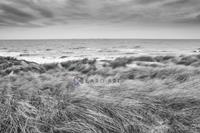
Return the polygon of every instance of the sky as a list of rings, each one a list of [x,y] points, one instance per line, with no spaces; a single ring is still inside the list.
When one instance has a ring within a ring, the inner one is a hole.
[[[200,39],[200,0],[0,0],[0,39],[63,39],[86,38],[126,38],[161,39]]]

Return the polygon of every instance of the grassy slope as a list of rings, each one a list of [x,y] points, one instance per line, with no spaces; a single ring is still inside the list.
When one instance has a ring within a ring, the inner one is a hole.
[[[102,64],[94,60],[90,60],[70,61],[59,64],[47,64],[41,65],[24,61],[21,61],[11,58],[0,57],[0,132],[5,133],[200,133],[200,72],[199,68],[200,62],[200,55],[193,55],[191,56],[181,56],[177,57],[165,56],[149,57],[149,56],[121,58],[111,61],[106,61]],[[72,77],[76,75],[83,77],[102,77],[106,78],[113,77],[121,78],[121,83],[113,85],[103,84],[99,86],[89,85],[85,84],[80,86],[74,86]],[[137,67],[130,67],[132,63]]]

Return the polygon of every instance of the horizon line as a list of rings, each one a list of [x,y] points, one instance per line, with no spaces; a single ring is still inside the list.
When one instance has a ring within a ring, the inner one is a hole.
[[[200,40],[200,38],[57,38],[59,39],[53,38],[48,38],[50,39],[46,38],[38,39],[35,38],[31,39],[32,38],[23,39],[19,38],[21,39],[0,39],[0,41],[21,41],[28,40],[26,41],[41,40]]]

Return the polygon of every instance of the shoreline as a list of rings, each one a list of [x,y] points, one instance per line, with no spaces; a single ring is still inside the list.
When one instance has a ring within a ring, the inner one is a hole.
[[[60,63],[64,62],[69,61],[81,60],[86,58],[90,60],[96,59],[96,60],[100,61],[104,60],[108,60],[110,61],[114,60],[118,58],[129,58],[133,57],[148,56],[154,57],[159,56],[172,56],[176,57],[181,56],[191,56],[200,54],[200,53],[196,52],[186,53],[177,53],[173,52],[173,53],[168,52],[158,53],[139,53],[123,55],[106,57],[77,57],[63,56],[59,56],[56,58],[49,57],[31,56],[27,55],[22,56],[18,53],[14,54],[7,54],[10,52],[6,52],[4,53],[0,52],[0,57],[8,57],[15,58],[19,60],[25,60],[30,62],[34,62],[40,64],[47,64],[56,63]]]

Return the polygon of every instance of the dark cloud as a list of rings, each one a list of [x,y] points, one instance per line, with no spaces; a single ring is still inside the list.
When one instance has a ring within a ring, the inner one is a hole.
[[[200,23],[200,14],[196,16],[196,18]]]
[[[175,1],[170,1],[165,3],[164,6],[172,7],[179,8],[181,7],[179,6],[186,6],[193,5],[193,1],[194,2],[197,0],[173,0]]]
[[[0,26],[7,26],[11,25],[11,23],[7,21],[3,18],[0,18]],[[12,25],[13,25],[13,24],[12,23]]]
[[[48,18],[53,18],[54,16],[54,14],[50,11],[40,8],[37,8],[41,15]]]
[[[19,0],[19,3],[24,6],[26,6],[35,11],[40,13],[41,15],[41,16],[49,18],[53,18],[54,17],[53,10],[51,8],[45,7],[41,7],[43,6],[38,3],[34,3],[33,1],[29,0]]]
[[[8,14],[12,14],[16,16],[23,17],[32,18],[33,16],[32,15],[18,9],[14,7],[8,5],[2,4],[0,6],[1,11],[2,9],[3,11],[4,12]]]
[[[36,17],[31,14],[27,13],[24,11],[18,9],[10,5],[1,4],[0,7],[2,13],[0,15],[1,21],[1,25],[7,25],[11,26],[9,25],[13,26],[27,24],[31,21],[35,19],[35,18]]]
[[[136,0],[136,3],[142,4],[146,5],[144,4],[150,4],[158,2],[161,2],[162,0]],[[166,0],[163,0],[164,1]]]
[[[193,16],[189,18],[185,18],[178,21],[179,23],[188,24],[200,24],[200,13],[199,15]]]
[[[0,3],[0,25],[3,26],[9,25],[10,26],[27,26],[32,25],[45,26],[58,24],[81,23],[102,23],[100,22],[109,23],[132,23],[136,22],[147,23],[177,23],[182,22],[190,24],[190,22],[195,22],[196,25],[199,20],[198,12],[200,12],[200,0],[100,0],[38,0],[2,0]]]

